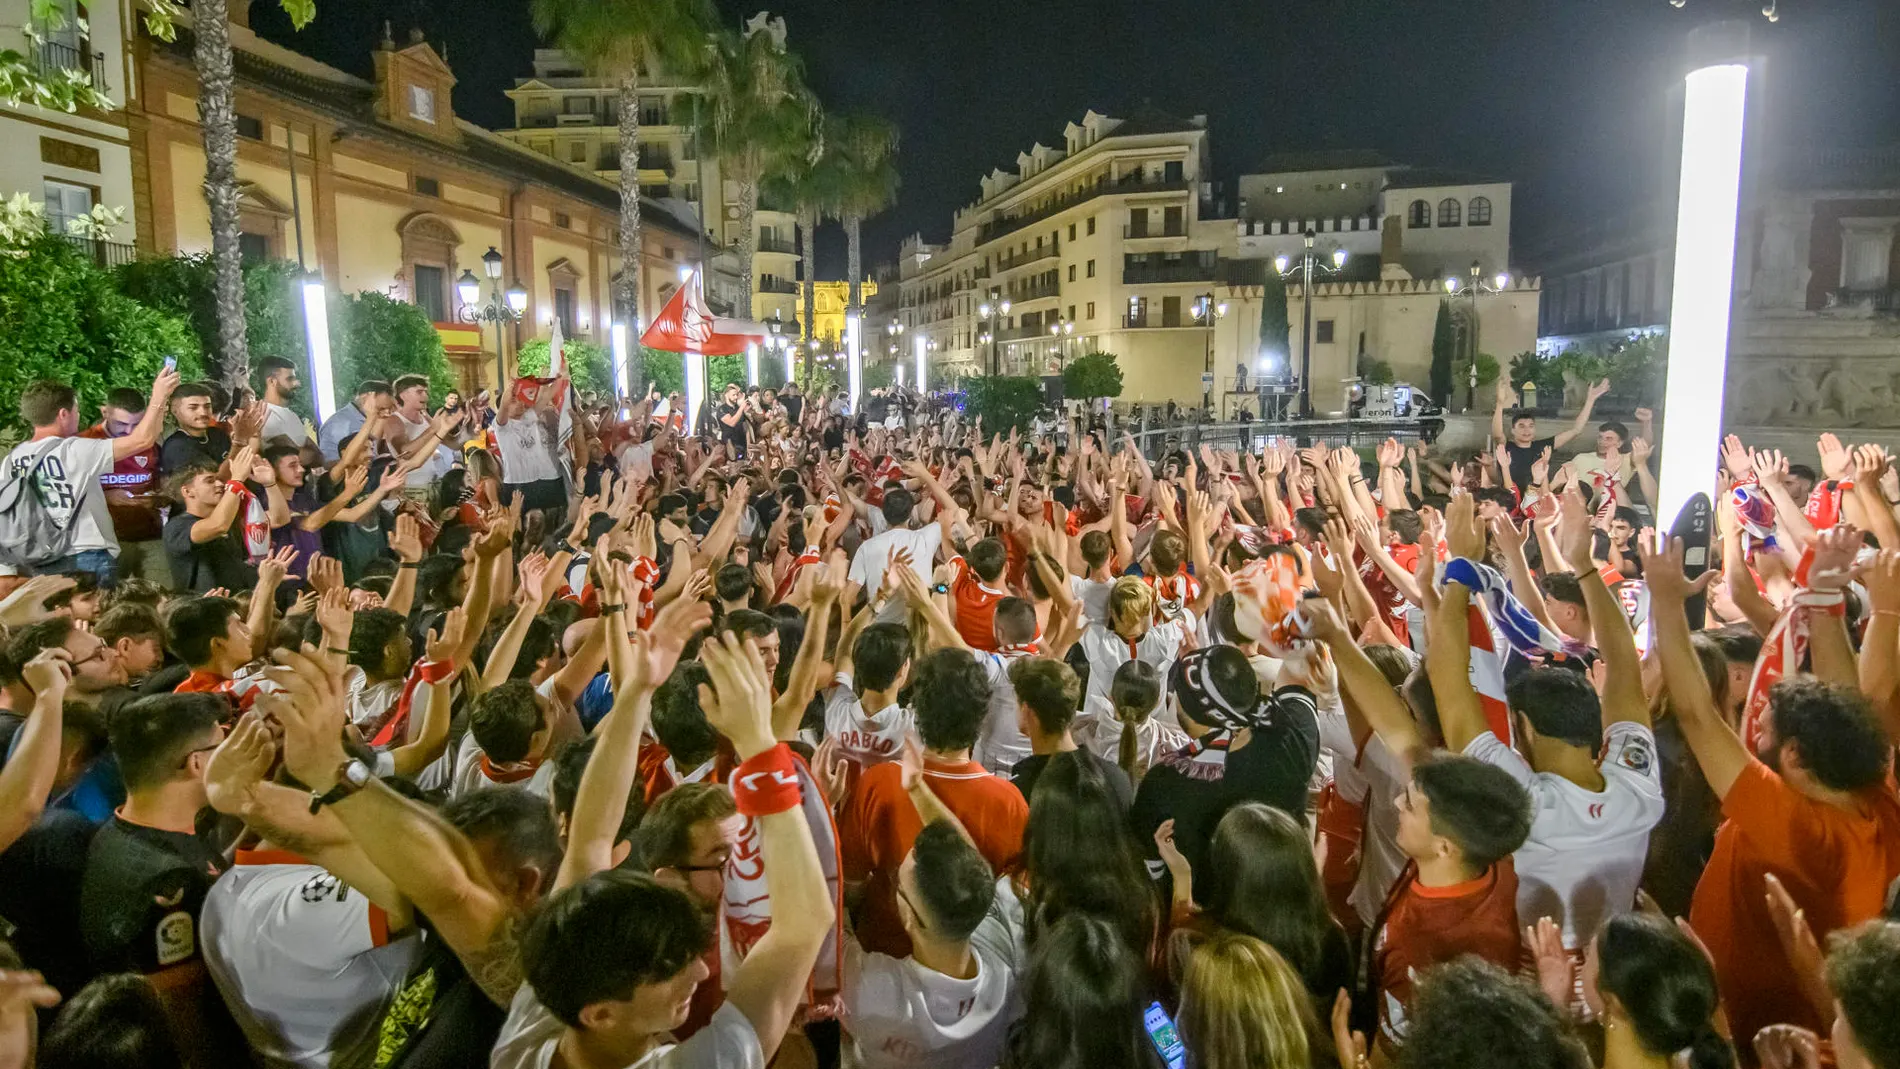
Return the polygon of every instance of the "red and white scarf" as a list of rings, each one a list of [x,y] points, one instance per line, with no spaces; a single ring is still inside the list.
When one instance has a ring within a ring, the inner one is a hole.
[[[1802,557],[1795,573],[1795,582],[1801,587],[1771,628],[1751,675],[1741,717],[1741,736],[1752,754],[1760,750],[1762,719],[1769,706],[1771,689],[1788,673],[1799,671],[1806,658],[1810,634],[1806,609],[1842,604],[1843,596],[1838,592],[1815,592],[1805,589],[1813,556],[1812,547]]]
[[[784,602],[794,589],[800,572],[806,567],[821,562],[817,547],[808,544],[793,561],[776,587],[773,600],[775,604]]]
[[[839,1011],[838,998],[842,988],[843,930],[842,870],[838,834],[831,810],[804,760],[794,753],[794,763],[801,786],[801,808],[811,831],[836,919],[821,948],[808,982],[805,1000],[811,1017],[835,1017]],[[722,980],[735,976],[739,965],[770,929],[772,914],[757,819],[747,818],[727,863],[719,928]]]

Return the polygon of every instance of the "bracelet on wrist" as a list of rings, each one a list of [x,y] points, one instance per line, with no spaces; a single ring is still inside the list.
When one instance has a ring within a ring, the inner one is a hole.
[[[621,603],[612,603],[599,605],[599,611],[602,616],[610,615],[615,613],[624,612],[626,609],[626,605]]]
[[[347,659],[349,655],[349,651],[347,649],[335,647],[325,647],[324,653],[334,654],[341,656]]]
[[[399,569],[419,569],[420,565],[420,561],[403,561],[399,563]]]

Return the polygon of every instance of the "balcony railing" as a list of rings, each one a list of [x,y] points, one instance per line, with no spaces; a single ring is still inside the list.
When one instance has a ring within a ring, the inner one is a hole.
[[[1199,256],[1186,257],[1176,262],[1151,262],[1144,264],[1126,264],[1123,270],[1123,285],[1215,281],[1218,276],[1218,259],[1211,254]]]
[[[1131,313],[1124,314],[1121,318],[1121,326],[1126,329],[1144,329],[1202,327],[1201,323],[1188,314],[1178,313],[1172,315],[1162,312]]]
[[[1120,194],[1185,191],[1190,187],[1186,179],[1170,180],[1149,180],[1138,175],[1111,182],[1104,176],[1088,186],[1057,198],[1034,210],[1003,218],[994,219],[979,226],[978,244],[982,244],[1040,221],[1099,196],[1110,194]]]
[[[1043,281],[1009,287],[1008,295],[1011,302],[1026,302],[1060,295],[1060,279],[1047,279]]]
[[[1890,287],[1879,289],[1837,289],[1830,294],[1829,304],[1845,307],[1866,306],[1879,313],[1892,313],[1900,310],[1900,289]]]
[[[133,262],[138,258],[138,250],[134,245],[116,242],[95,240],[69,235],[62,235],[66,241],[101,267],[114,267]]]
[[[756,290],[761,293],[794,294],[798,293],[798,288],[796,282],[775,279],[761,280],[756,286]]]
[[[94,89],[104,92],[107,88],[104,78],[105,58],[103,53],[89,53],[75,46],[51,40],[41,40],[38,49],[38,58],[42,74],[64,70],[82,70],[86,72]]]
[[[996,265],[996,271],[1006,271],[1050,257],[1058,255],[1060,245],[1056,242],[1052,241],[1046,245],[1020,252],[1012,256],[1005,255],[999,256]]]
[[[1185,237],[1187,232],[1185,221],[1165,225],[1158,227],[1140,226],[1125,224],[1123,228],[1123,239],[1171,238]]]
[[[757,242],[757,252],[776,253],[797,255],[797,249],[791,241],[761,236]]]

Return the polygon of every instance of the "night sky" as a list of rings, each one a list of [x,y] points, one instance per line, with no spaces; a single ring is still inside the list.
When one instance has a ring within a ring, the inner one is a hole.
[[[1229,183],[1270,153],[1326,148],[1372,148],[1405,162],[1475,171],[1517,182],[1516,250],[1639,202],[1673,194],[1669,115],[1679,104],[1682,34],[1700,18],[1757,12],[1761,1],[1689,0],[1682,10],[1660,0],[777,0],[813,86],[830,109],[875,109],[900,124],[902,186],[897,207],[866,224],[866,265],[893,258],[903,235],[947,238],[951,211],[976,199],[978,177],[1035,143],[1060,144],[1062,127],[1089,109],[1122,116],[1144,101],[1177,115],[1208,114],[1216,175]],[[1900,144],[1900,4],[1893,0],[1781,0],[1777,25],[1753,15],[1757,47],[1768,57],[1758,89],[1772,138],[1864,146]],[[449,50],[458,114],[487,127],[512,126],[512,108],[501,91],[529,72],[534,38],[524,0],[320,0],[316,24],[293,34],[271,0],[258,0],[252,23],[269,38],[366,77],[383,20],[392,21],[398,41],[415,25]],[[820,232],[819,277],[842,277],[843,234],[831,226]],[[717,0],[732,23],[763,6],[757,1]]]

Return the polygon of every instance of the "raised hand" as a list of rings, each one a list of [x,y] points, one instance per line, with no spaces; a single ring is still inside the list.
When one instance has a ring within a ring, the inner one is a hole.
[[[1763,486],[1770,489],[1785,488],[1790,463],[1779,450],[1768,449],[1755,451],[1752,462],[1758,479]]]
[[[1339,1069],[1368,1069],[1370,1062],[1366,1037],[1363,1033],[1351,1029],[1351,1000],[1347,991],[1343,988],[1338,991],[1331,1013],[1331,1027]]]
[[[1653,447],[1647,439],[1640,437],[1635,437],[1630,440],[1630,451],[1632,462],[1639,466],[1645,464],[1652,455]]]
[[[228,815],[240,815],[250,792],[268,776],[277,756],[277,740],[256,711],[245,713],[214,752],[204,768],[203,778],[208,800],[215,810]],[[266,713],[285,700],[280,695],[260,695],[259,704]]]
[[[257,566],[257,585],[275,587],[281,584],[288,576],[289,567],[295,556],[296,551],[294,546],[284,546],[261,560]]]
[[[259,460],[257,450],[252,446],[247,444],[238,446],[231,452],[229,459],[230,472],[233,479],[241,479],[255,477],[255,466]]]
[[[271,462],[263,458],[259,455],[253,454],[253,458],[247,470],[250,481],[266,487],[275,485],[277,480],[275,469]],[[240,471],[234,464],[233,469],[234,476]]]
[[[1881,551],[1861,577],[1868,591],[1874,613],[1900,613],[1900,550],[1889,549]]]
[[[775,746],[770,719],[770,675],[765,670],[756,646],[749,640],[742,643],[731,633],[707,639],[701,646],[700,659],[707,670],[711,683],[698,685],[698,696],[708,722],[731,742],[743,761]]]
[[[1611,386],[1609,381],[1606,377],[1590,386],[1587,396],[1588,401],[1594,402],[1609,392]]]
[[[1580,575],[1594,570],[1593,553],[1594,533],[1591,523],[1592,517],[1577,487],[1573,485],[1566,489],[1560,497],[1556,534],[1556,540],[1567,563]]]
[[[1724,464],[1737,482],[1747,481],[1754,473],[1753,455],[1737,435],[1729,434],[1723,439],[1722,454]]]
[[[42,575],[30,578],[0,602],[0,624],[9,627],[21,627],[48,619],[58,614],[45,606],[48,600],[75,587],[77,582],[71,577],[59,575]]]
[[[1809,588],[1817,591],[1840,590],[1859,575],[1854,562],[1863,543],[1860,531],[1851,524],[1843,523],[1818,533],[1813,544],[1813,555],[1809,570]]]
[[[1569,955],[1563,945],[1560,928],[1552,918],[1546,916],[1524,930],[1525,943],[1531,948],[1541,990],[1553,1005],[1561,1009],[1569,1005],[1573,997],[1574,971]]]
[[[279,649],[272,652],[276,664],[265,670],[266,677],[280,687],[282,700],[269,702],[269,712],[281,727],[284,763],[289,772],[315,792],[328,791],[347,757],[342,743],[347,704],[340,671],[324,663],[308,648],[302,651]]]
[[[1857,483],[1875,484],[1886,474],[1891,460],[1883,449],[1876,445],[1863,445],[1855,448],[1853,455],[1853,466],[1852,475]]]
[[[1753,1039],[1753,1045],[1760,1063],[1766,1069],[1820,1069],[1820,1039],[1815,1033],[1799,1026],[1786,1024],[1775,1024],[1762,1029]]]
[[[1547,485],[1549,469],[1553,450],[1549,447],[1545,447],[1538,458],[1534,461],[1531,467],[1531,479],[1533,487],[1541,487]]]
[[[445,614],[439,629],[430,629],[424,646],[426,659],[440,663],[452,662],[463,641],[466,629],[466,612],[458,605]]]
[[[1828,432],[1819,436],[1817,447],[1825,478],[1832,481],[1842,480],[1852,476],[1856,458],[1834,433]]]
[[[315,617],[325,638],[325,644],[346,648],[353,626],[353,616],[350,610],[345,589],[338,585],[327,588],[319,595],[315,610]]]
[[[338,559],[320,554],[311,557],[307,565],[307,581],[310,588],[322,594],[331,590],[341,589],[344,585],[342,565]]]
[[[1512,553],[1521,552],[1527,538],[1527,531],[1519,528],[1515,522],[1507,515],[1500,514],[1491,518],[1488,527],[1492,542],[1506,551]]]
[[[43,695],[55,696],[63,700],[72,676],[71,656],[62,646],[52,646],[43,649],[21,667],[21,679],[36,697]]]
[[[1705,572],[1692,582],[1684,576],[1684,551],[1681,539],[1671,537],[1659,546],[1655,538],[1643,540],[1640,548],[1644,581],[1650,592],[1653,603],[1668,603],[1679,604],[1704,591],[1720,572],[1713,569]]]
[[[1475,499],[1469,495],[1460,495],[1451,499],[1447,506],[1445,516],[1446,539],[1451,557],[1481,562],[1485,560],[1485,534],[1483,525],[1477,515]]]
[[[550,561],[541,550],[536,549],[523,557],[518,565],[518,600],[527,611],[538,612],[553,592],[553,587],[549,585]]]
[[[413,516],[404,513],[396,515],[395,528],[387,537],[388,546],[403,563],[416,563],[422,559],[423,553],[419,525]]]
[[[1191,879],[1192,871],[1191,866],[1176,844],[1175,837],[1175,820],[1171,818],[1163,821],[1155,830],[1154,839],[1161,859],[1178,885],[1188,883]]]

